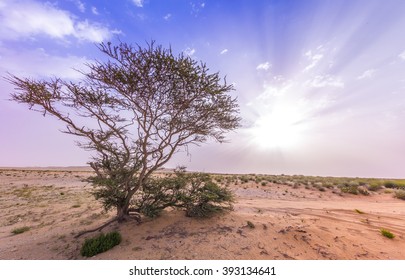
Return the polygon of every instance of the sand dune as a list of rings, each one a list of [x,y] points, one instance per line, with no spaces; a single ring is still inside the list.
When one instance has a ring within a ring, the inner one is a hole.
[[[315,188],[294,187],[270,183],[264,186],[251,182],[230,186],[237,196],[234,212],[205,220],[196,220],[185,217],[183,212],[175,211],[167,211],[159,218],[152,220],[145,220],[139,225],[134,222],[112,225],[104,230],[118,229],[123,237],[122,243],[111,250],[93,257],[93,259],[356,259],[405,259],[405,202],[394,198],[391,194],[383,191],[373,192],[368,196],[342,194],[330,189],[321,192]],[[114,213],[104,213],[101,206],[90,194],[92,187],[82,180],[92,173],[83,169],[56,169],[48,170],[0,169],[0,259],[83,259],[80,255],[80,247],[86,236],[76,239],[72,236],[78,232],[104,223]],[[388,239],[380,234],[381,227],[388,229],[395,234],[395,239]],[[29,226],[29,231],[19,234],[13,234],[12,230]]]

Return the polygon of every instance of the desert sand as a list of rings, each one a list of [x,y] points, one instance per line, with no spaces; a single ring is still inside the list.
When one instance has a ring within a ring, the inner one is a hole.
[[[264,185],[251,181],[229,185],[237,197],[233,212],[203,220],[187,218],[182,211],[165,211],[162,216],[153,220],[144,219],[142,223],[131,222],[110,225],[102,231],[118,230],[123,238],[121,244],[106,252],[95,256],[90,259],[206,259],[210,260],[225,259],[309,259],[313,260],[330,259],[334,260],[381,259],[405,259],[405,201],[394,198],[392,194],[383,189],[366,196],[341,193],[335,189],[319,190],[315,188],[271,183]],[[91,233],[76,239],[74,235],[83,230],[95,228],[107,221],[114,213],[105,213],[100,203],[94,200],[91,194],[92,186],[82,180],[92,174],[90,170],[83,168],[45,169],[18,169],[2,168],[0,172],[0,259],[84,259],[80,254],[80,248],[85,239],[99,234]],[[381,235],[380,228],[385,228],[395,234],[395,238],[389,239]],[[21,227],[29,227],[28,231],[18,234],[11,233]]]

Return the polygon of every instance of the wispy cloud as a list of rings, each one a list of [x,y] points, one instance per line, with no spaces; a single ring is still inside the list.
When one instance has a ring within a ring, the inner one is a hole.
[[[365,71],[362,74],[356,78],[359,80],[371,78],[375,73],[377,71],[374,69],[369,69]]]
[[[206,5],[205,2],[192,2],[190,3],[191,7],[191,12],[194,16],[198,16],[199,13],[204,9]]]
[[[76,3],[76,5],[80,12],[84,13],[86,10],[85,4],[79,0],[78,0],[74,3]]]
[[[260,64],[256,67],[256,70],[262,70],[266,71],[270,69],[271,65],[269,62],[265,62]]]
[[[14,2],[6,0],[0,7],[0,39],[16,40],[22,38],[31,38],[37,36],[47,36],[53,38],[65,40],[71,37],[81,40],[93,42],[99,42],[108,39],[113,32],[103,25],[99,23],[91,22],[87,20],[78,21],[77,17],[68,12],[48,3],[41,3],[34,1],[24,1]]]
[[[99,15],[99,13],[96,7],[93,6],[91,9],[92,13],[95,15]]]
[[[341,78],[336,76],[330,75],[326,74],[328,75],[317,75],[304,83],[306,86],[315,88],[334,87],[338,88],[342,88],[344,87],[344,83]]]
[[[144,3],[144,0],[132,0],[133,3],[138,7],[143,7]]]
[[[190,57],[194,55],[196,51],[194,48],[186,48],[183,52],[184,54]]]
[[[404,60],[405,60],[405,49],[400,55],[399,53],[399,57]]]
[[[169,13],[167,14],[163,17],[166,21],[171,20],[169,19],[173,16]]]
[[[224,49],[219,53],[222,55],[227,53],[228,51],[228,49]]]
[[[319,62],[320,61],[323,59],[324,55],[319,53],[314,53],[311,51],[309,51],[305,53],[305,56],[309,59],[310,63],[304,68],[304,72],[308,71],[315,67]]]

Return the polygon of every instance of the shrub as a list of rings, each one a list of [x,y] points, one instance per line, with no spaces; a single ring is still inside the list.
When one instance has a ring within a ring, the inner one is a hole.
[[[396,236],[388,230],[384,229],[380,229],[381,234],[386,237],[390,239],[392,239]]]
[[[368,190],[371,191],[377,191],[381,189],[382,187],[380,183],[377,182],[373,182],[375,183],[371,183],[368,187]]]
[[[405,200],[405,191],[403,190],[399,190],[395,192],[394,197],[400,199]]]
[[[318,190],[322,192],[325,192],[327,190],[323,187],[318,187]]]
[[[220,186],[214,182],[208,174],[198,173],[187,173],[183,170],[177,170],[174,177],[166,178],[151,178],[144,184],[142,192],[133,203],[135,210],[145,216],[153,218],[160,215],[163,209],[170,207],[185,210],[187,216],[201,218],[210,217],[218,213],[230,210],[233,208],[232,204],[234,200],[232,192],[228,188]]]
[[[334,187],[334,184],[331,182],[326,182],[322,185],[325,187],[330,189]]]
[[[240,178],[241,182],[244,184],[249,182],[249,178],[244,176]]]
[[[110,249],[119,244],[120,244],[121,240],[121,236],[119,232],[116,231],[105,234],[101,234],[96,237],[88,239],[86,239],[81,249],[81,255],[87,257],[91,257],[98,254],[106,251]]]
[[[358,190],[357,186],[351,186],[347,184],[344,184],[346,185],[340,187],[341,191],[344,193],[348,193],[357,195],[358,194]]]
[[[190,195],[183,200],[185,204],[186,214],[189,217],[206,218],[222,212],[226,210],[232,210],[233,195],[228,189],[220,187],[212,182],[205,182],[204,186],[195,188],[195,190],[191,189],[190,191]]]
[[[384,186],[387,188],[392,188],[390,189],[397,188],[397,186],[395,182],[391,181],[386,181],[385,183],[384,181]]]
[[[350,181],[348,184],[349,186],[354,187],[358,187],[359,185],[360,184],[356,181]]]
[[[247,221],[247,226],[252,229],[256,228],[255,227],[255,226],[251,221]]]
[[[367,189],[367,188],[363,186],[359,186],[358,188],[358,192],[363,195],[370,195],[370,194]]]
[[[19,234],[26,232],[30,230],[30,227],[26,226],[18,228],[17,228],[13,230],[12,229],[12,233],[16,235]]]

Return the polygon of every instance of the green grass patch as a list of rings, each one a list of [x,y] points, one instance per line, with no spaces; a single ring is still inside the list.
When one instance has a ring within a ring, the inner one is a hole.
[[[380,229],[381,234],[386,237],[390,239],[393,239],[395,236],[393,233],[386,229]]]
[[[87,239],[85,241],[81,249],[81,255],[87,257],[91,257],[100,253],[107,251],[120,243],[122,239],[120,233],[116,231],[115,231],[105,234],[101,234],[93,238]]]
[[[13,234],[18,235],[16,234],[21,234],[30,230],[30,227],[26,226],[18,228],[17,228],[13,230],[12,231]]]

